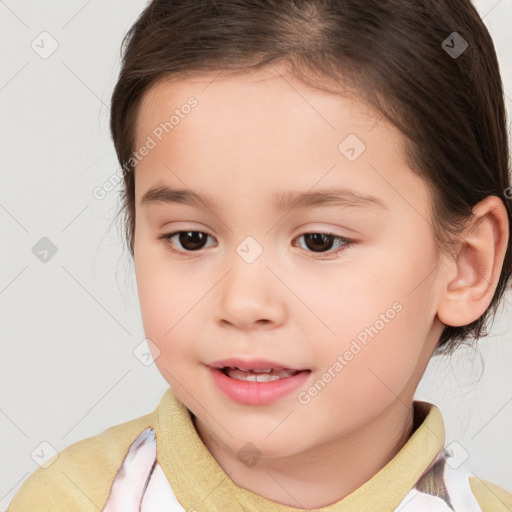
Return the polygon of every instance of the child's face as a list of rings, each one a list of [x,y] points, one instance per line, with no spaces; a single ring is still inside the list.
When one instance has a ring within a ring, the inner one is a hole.
[[[251,441],[263,455],[291,455],[357,430],[386,411],[402,419],[408,417],[413,394],[443,328],[435,313],[442,291],[442,270],[436,268],[426,185],[405,164],[400,149],[401,133],[358,100],[314,89],[286,74],[284,78],[268,70],[241,77],[224,78],[216,74],[174,83],[161,83],[145,95],[137,125],[136,150],[145,144],[150,148],[136,168],[136,225],[134,246],[137,283],[145,334],[159,349],[152,349],[160,372],[184,404],[196,415],[201,432],[224,443],[235,451]],[[310,370],[297,388],[271,402],[253,406],[230,398],[215,385],[208,363],[231,358],[272,360],[290,368]],[[360,195],[375,196],[382,204],[329,204],[277,209],[271,204],[274,194],[320,192],[334,187],[350,189]],[[189,204],[140,201],[151,187],[185,189],[210,198],[219,206],[214,210]],[[160,236],[178,231],[196,231],[209,235],[174,236],[169,243],[184,256],[176,255]],[[307,233],[327,233],[353,240],[350,246],[335,238],[308,237]],[[176,111],[172,130],[159,128]],[[191,95],[198,105],[183,109]]]

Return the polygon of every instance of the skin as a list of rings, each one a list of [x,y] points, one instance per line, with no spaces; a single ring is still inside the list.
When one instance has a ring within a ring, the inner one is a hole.
[[[429,192],[425,183],[406,166],[401,149],[404,141],[400,132],[355,96],[321,91],[294,78],[283,65],[241,75],[206,74],[185,80],[161,82],[145,93],[136,125],[136,148],[140,147],[155,128],[193,95],[199,104],[138,163],[136,170],[135,270],[143,324],[160,372],[194,416],[196,431],[219,464],[235,483],[274,501],[300,508],[322,507],[342,499],[372,477],[398,453],[413,432],[413,395],[445,325],[466,325],[484,313],[492,298],[506,250],[508,227],[505,208],[497,197],[488,197],[474,208],[475,217],[460,237],[453,256],[443,252],[438,261],[430,222]],[[374,323],[397,301],[403,308],[307,405],[300,404],[295,391],[270,405],[252,406],[235,403],[214,386],[206,364],[229,357],[269,359],[312,370],[302,390],[307,390],[345,352],[359,333]],[[381,198],[387,208],[322,207],[278,212],[267,204],[272,193],[284,191],[314,191],[339,185]],[[211,195],[221,207],[214,211],[181,204],[140,204],[143,194],[154,185],[173,186]],[[315,259],[314,247],[301,234],[327,232],[354,240],[335,257],[331,253],[343,245],[332,241],[330,259]],[[174,248],[186,256],[177,256],[159,236],[181,230],[206,232],[210,235],[198,251],[187,251],[174,236]],[[355,134],[367,148],[353,163],[337,149],[348,134]],[[264,251],[251,265],[238,256],[235,248],[251,235]],[[253,467],[245,466],[237,457],[237,451],[251,441],[263,455]]]

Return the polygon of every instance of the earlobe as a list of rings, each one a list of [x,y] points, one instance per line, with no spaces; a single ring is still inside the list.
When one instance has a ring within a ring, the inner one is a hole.
[[[459,236],[458,250],[450,264],[452,271],[452,276],[447,282],[440,298],[438,310],[438,317],[440,321],[449,326],[461,326],[470,324],[484,314],[490,304],[500,277],[509,237],[509,230],[507,212],[503,202],[496,196],[488,196],[473,208],[473,216],[464,230]]]

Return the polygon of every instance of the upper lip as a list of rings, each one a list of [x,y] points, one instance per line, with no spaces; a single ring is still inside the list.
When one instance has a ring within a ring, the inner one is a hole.
[[[286,369],[300,371],[306,369],[302,368],[294,368],[289,366],[289,365],[278,362],[261,359],[254,359],[250,360],[237,358],[230,358],[212,362],[207,365],[216,368],[220,368],[228,367],[237,368],[241,370],[268,369]]]

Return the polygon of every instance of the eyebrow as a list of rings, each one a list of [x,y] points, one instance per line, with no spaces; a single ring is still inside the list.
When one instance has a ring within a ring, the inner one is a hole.
[[[281,211],[294,208],[303,209],[326,206],[365,208],[373,208],[390,209],[378,196],[363,194],[344,187],[334,187],[313,192],[290,191],[273,194],[270,205],[276,210]],[[206,208],[212,211],[218,209],[220,205],[208,194],[201,195],[188,189],[176,189],[166,186],[157,186],[148,190],[141,199],[141,205],[147,205],[160,203],[169,204],[186,204]]]

